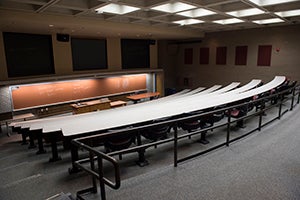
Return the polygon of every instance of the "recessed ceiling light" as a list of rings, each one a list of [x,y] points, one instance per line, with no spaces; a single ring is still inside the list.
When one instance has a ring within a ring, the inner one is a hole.
[[[261,24],[265,24],[278,23],[283,22],[285,21],[279,18],[270,18],[272,19],[257,20],[253,21],[254,23]]]
[[[193,18],[205,16],[216,14],[215,12],[205,9],[201,8],[197,8],[199,9],[196,9],[188,11],[180,12],[176,14],[180,15]]]
[[[187,19],[183,20],[176,21],[172,22],[174,23],[182,25],[189,25],[193,24],[204,23],[204,21],[196,19]]]
[[[255,8],[250,8],[252,9],[237,10],[238,11],[227,12],[225,13],[236,17],[243,17],[256,15],[266,13],[263,10]]]
[[[49,24],[49,27],[54,27],[54,25],[53,24]]]
[[[169,3],[153,7],[151,9],[160,11],[164,12],[173,13],[180,12],[182,11],[192,9],[197,7],[194,6],[189,4],[178,2],[172,2],[174,3]]]
[[[215,23],[226,25],[227,24],[232,24],[244,22],[245,21],[235,18],[229,18],[231,19],[227,19],[212,21]]]
[[[132,12],[140,9],[141,8],[131,6],[121,5],[113,3],[109,4],[108,4],[102,7],[96,9],[94,10],[98,13],[105,13],[105,12],[107,13],[120,14],[120,15]]]
[[[275,14],[280,16],[283,17],[284,17],[299,16],[300,14],[300,9],[298,9],[296,10],[284,11],[280,12],[276,12]]]
[[[298,0],[248,0],[260,6],[265,6],[279,4],[291,2],[296,1],[300,1]]]

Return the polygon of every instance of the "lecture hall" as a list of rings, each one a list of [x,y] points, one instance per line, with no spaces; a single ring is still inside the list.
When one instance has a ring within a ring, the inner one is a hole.
[[[0,0],[0,199],[7,200],[225,200],[300,200],[300,105],[300,0],[98,0]]]

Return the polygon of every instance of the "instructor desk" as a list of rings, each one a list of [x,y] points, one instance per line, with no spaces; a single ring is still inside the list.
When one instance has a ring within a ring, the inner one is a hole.
[[[140,94],[127,96],[126,98],[131,100],[134,101],[134,105],[135,104],[139,101],[143,99],[150,98],[151,101],[153,99],[159,97],[160,93],[158,92],[148,92],[146,93],[142,93]]]

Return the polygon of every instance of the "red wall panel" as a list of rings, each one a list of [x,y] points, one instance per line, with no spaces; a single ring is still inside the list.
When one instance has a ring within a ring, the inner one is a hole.
[[[184,50],[184,64],[193,64],[193,49],[192,48],[188,48]]]
[[[257,65],[260,66],[270,66],[271,64],[271,57],[272,49],[272,45],[259,45],[258,48],[258,54]]]
[[[200,48],[200,57],[199,64],[209,64],[209,48]]]
[[[216,52],[216,64],[219,65],[226,65],[227,51],[227,47],[217,47]]]
[[[235,65],[247,65],[247,54],[248,46],[238,46],[236,47],[235,60]]]

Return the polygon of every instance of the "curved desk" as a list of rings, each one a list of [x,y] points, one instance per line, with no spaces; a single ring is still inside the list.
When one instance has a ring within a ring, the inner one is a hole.
[[[162,118],[166,118],[214,107],[230,103],[255,96],[255,95],[266,92],[282,84],[285,80],[285,76],[276,76],[272,81],[262,86],[255,88],[260,82],[259,80],[254,80],[247,84],[239,88],[235,88],[240,84],[235,82],[221,89],[206,93],[209,89],[205,90],[201,92],[189,95],[179,95],[178,97],[163,101],[155,100],[148,102],[113,109],[90,113],[62,117],[58,117],[46,119],[41,119],[25,122],[15,123],[16,128],[18,126],[32,130],[40,130],[44,136],[49,136],[60,133],[62,137],[73,138],[94,134],[100,131],[108,130],[114,128],[132,125],[139,123],[150,121]]]

